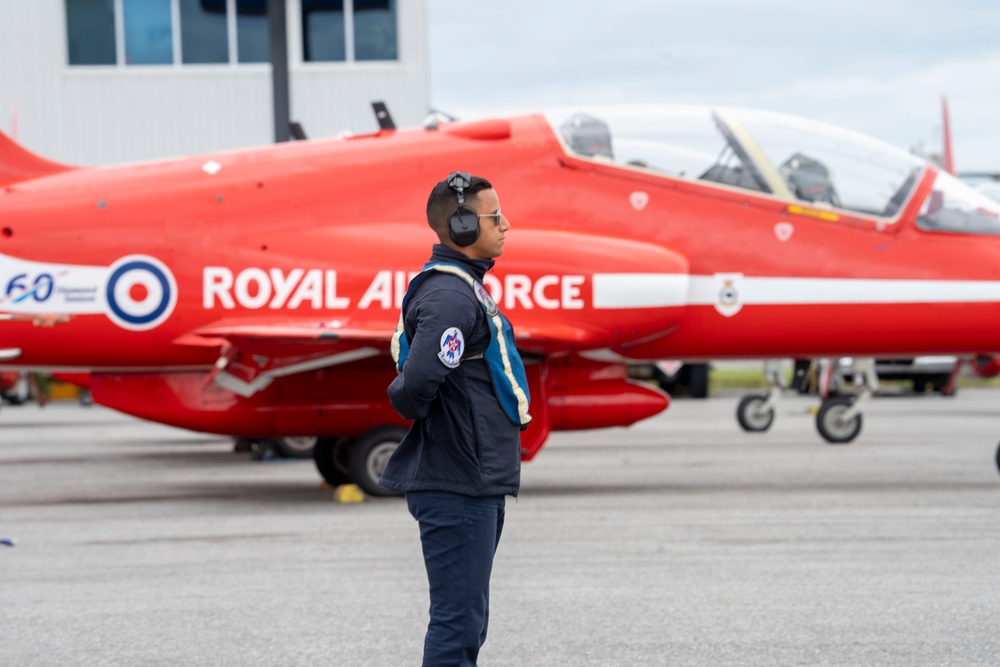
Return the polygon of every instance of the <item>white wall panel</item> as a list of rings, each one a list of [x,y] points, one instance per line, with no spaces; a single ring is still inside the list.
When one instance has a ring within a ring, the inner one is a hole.
[[[18,139],[26,147],[45,156],[70,163],[98,165],[215,151],[271,143],[273,134],[270,66],[264,65],[90,67],[67,66],[64,0],[0,0],[0,130],[9,131],[12,109],[18,110]],[[399,0],[399,62],[302,63],[297,0],[288,0],[291,77],[291,118],[301,122],[310,138],[329,137],[343,130],[361,133],[377,130],[370,102],[384,100],[399,126],[418,124],[427,113],[429,96],[427,70],[426,13],[424,0]]]
[[[63,127],[60,122],[62,106],[60,83],[58,76],[66,60],[66,42],[64,17],[61,0],[0,0],[0,130],[10,133],[12,116],[16,110],[18,140],[29,149],[51,155],[59,151]]]
[[[93,163],[89,156],[99,155],[102,164],[214,151],[270,143],[273,133],[271,125],[270,72],[266,67],[240,68],[214,68],[193,73],[186,68],[158,67],[135,72],[136,68],[78,71],[74,68],[63,75],[63,96],[72,111],[64,119],[66,131],[62,149],[68,161]]]

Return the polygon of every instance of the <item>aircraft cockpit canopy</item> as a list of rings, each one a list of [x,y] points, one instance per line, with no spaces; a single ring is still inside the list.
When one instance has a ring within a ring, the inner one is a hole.
[[[917,226],[927,231],[1000,235],[1000,203],[990,197],[984,192],[973,187],[944,171],[940,171],[937,176],[930,192],[923,204],[917,218]]]
[[[548,113],[547,117],[570,154],[681,178],[712,182],[817,206],[835,208],[885,218],[895,218],[914,190],[926,165],[923,160],[881,141],[842,128],[782,114],[745,109],[686,106],[653,106],[645,107],[614,107],[582,111]]]

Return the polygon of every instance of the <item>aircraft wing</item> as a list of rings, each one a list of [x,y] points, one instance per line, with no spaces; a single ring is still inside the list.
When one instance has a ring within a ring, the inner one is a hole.
[[[321,321],[304,319],[241,318],[216,321],[175,339],[174,344],[204,347],[235,346],[262,352],[266,347],[276,356],[283,356],[281,350],[290,355],[299,355],[305,349],[313,347],[329,350],[362,346],[371,347],[387,353],[396,324],[385,322],[360,324],[346,320]],[[590,329],[551,323],[527,323],[515,326],[515,334],[519,350],[539,354],[563,353],[568,349],[583,350],[606,345],[606,334],[599,328]]]
[[[313,319],[258,317],[220,320],[198,328],[176,339],[174,344],[221,348],[221,354],[210,377],[214,383],[241,395],[249,396],[269,385],[273,378],[352,362],[380,355],[388,355],[396,322],[380,321],[355,322],[349,319],[320,321]],[[600,329],[528,321],[515,328],[518,349],[524,353],[546,355],[599,348],[607,345],[606,332]]]
[[[525,322],[521,324],[514,322],[514,328],[518,351],[543,355],[589,350],[606,347],[609,343],[606,331],[602,329],[563,325],[551,322],[537,323]]]
[[[334,366],[388,354],[395,323],[383,322],[367,322],[363,325],[345,320],[283,319],[273,318],[245,318],[221,320],[199,328],[176,339],[174,344],[221,348],[221,354],[210,374],[210,381],[241,396],[249,397],[268,386],[275,378]]]
[[[338,343],[351,344],[368,344],[387,350],[397,323],[390,321],[359,324],[347,320],[281,319],[271,318],[240,318],[220,320],[197,329],[175,340],[175,344],[188,345],[213,346],[224,340],[234,345],[243,344],[298,344],[321,343],[327,346]]]

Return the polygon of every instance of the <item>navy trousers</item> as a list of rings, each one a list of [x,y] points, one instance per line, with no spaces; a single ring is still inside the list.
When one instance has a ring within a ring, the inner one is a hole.
[[[430,619],[424,645],[423,667],[474,667],[481,647],[486,640],[489,611],[489,584],[495,551],[499,542],[504,522],[505,500],[504,496],[474,497],[442,491],[418,491],[405,493],[411,515],[419,522],[422,548],[430,589]]]

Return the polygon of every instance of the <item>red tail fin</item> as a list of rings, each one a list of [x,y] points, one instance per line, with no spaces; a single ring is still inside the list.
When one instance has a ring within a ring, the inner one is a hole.
[[[953,155],[949,113],[946,97],[942,96],[943,132],[943,143],[942,166],[949,174],[956,175]]]
[[[37,155],[23,148],[0,131],[0,187],[13,183],[74,169],[72,166],[48,160]]]

